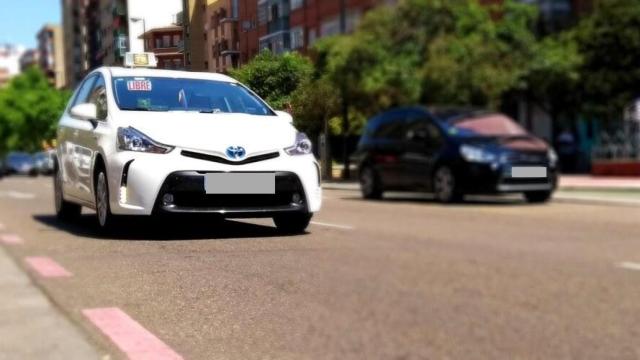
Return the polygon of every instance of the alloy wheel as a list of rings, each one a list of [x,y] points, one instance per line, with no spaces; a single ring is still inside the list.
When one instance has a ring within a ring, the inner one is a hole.
[[[435,179],[434,187],[436,198],[442,202],[446,202],[450,201],[453,197],[455,184],[455,180],[453,175],[450,169],[446,167],[443,167],[437,170],[434,181]]]
[[[96,209],[98,217],[99,224],[104,227],[106,225],[108,213],[108,190],[106,180],[106,178],[103,171],[99,175],[97,183],[97,198]]]

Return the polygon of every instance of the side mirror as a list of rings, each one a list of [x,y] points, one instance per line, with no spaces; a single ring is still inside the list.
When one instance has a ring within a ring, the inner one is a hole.
[[[89,103],[81,104],[75,106],[70,110],[70,114],[74,117],[79,119],[92,121],[97,119],[97,108],[95,104]]]
[[[293,117],[288,112],[282,111],[275,111],[276,115],[281,119],[286,121],[291,124],[293,123]]]

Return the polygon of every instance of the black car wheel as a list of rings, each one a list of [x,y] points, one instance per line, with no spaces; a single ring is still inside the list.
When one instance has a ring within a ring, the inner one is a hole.
[[[381,199],[383,194],[382,185],[379,176],[373,167],[369,165],[362,167],[360,174],[360,183],[362,195],[365,199]]]
[[[95,195],[96,215],[99,226],[103,229],[112,229],[116,222],[116,216],[111,213],[109,201],[109,192],[107,178],[105,171],[102,168],[98,173],[95,186]]]
[[[288,214],[278,215],[273,218],[274,223],[279,230],[284,233],[289,234],[299,234],[304,233],[310,222],[312,217],[312,213],[296,213],[294,214]]]
[[[56,214],[57,218],[61,220],[71,220],[75,219],[79,217],[81,213],[81,206],[76,204],[65,201],[63,196],[62,181],[62,175],[57,168],[54,173],[53,182],[54,180],[54,202]]]
[[[552,196],[552,192],[550,191],[537,191],[535,192],[527,192],[524,194],[526,199],[529,203],[544,203],[548,202],[551,198]]]
[[[462,200],[463,196],[462,192],[460,190],[453,172],[448,166],[442,166],[435,172],[432,180],[434,193],[437,200],[443,203],[450,203]]]

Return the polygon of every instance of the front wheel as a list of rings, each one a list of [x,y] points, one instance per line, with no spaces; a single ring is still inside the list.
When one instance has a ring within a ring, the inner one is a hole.
[[[287,214],[277,215],[273,217],[274,223],[279,230],[287,234],[299,234],[304,233],[310,222],[312,217],[312,213],[298,213],[294,214]]]
[[[111,213],[109,199],[109,189],[106,174],[104,170],[100,170],[97,177],[95,195],[96,213],[98,224],[102,229],[111,229],[116,221],[115,216]]]
[[[439,202],[446,203],[451,203],[461,201],[463,198],[463,194],[460,190],[455,176],[452,170],[446,166],[440,166],[433,175],[432,183],[435,197]]]
[[[526,199],[529,203],[544,203],[548,202],[551,198],[552,196],[552,192],[550,191],[537,191],[535,192],[527,192],[524,194]]]
[[[73,203],[68,202],[64,200],[62,182],[62,176],[59,170],[55,170],[53,179],[54,183],[54,202],[56,214],[57,219],[65,221],[73,220],[79,217],[81,213],[81,206]]]

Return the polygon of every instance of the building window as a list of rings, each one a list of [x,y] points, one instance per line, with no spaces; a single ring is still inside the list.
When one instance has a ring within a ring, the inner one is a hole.
[[[299,8],[303,6],[304,1],[302,0],[291,0],[291,6],[290,4],[291,10],[294,10]]]
[[[308,32],[308,42],[309,46],[311,46],[316,42],[317,38],[317,33],[316,29],[309,29]]]
[[[268,5],[266,1],[264,2],[259,4],[258,7],[258,21],[259,25],[263,25],[267,23],[268,19],[267,12],[268,14]]]
[[[291,47],[292,49],[296,49],[303,48],[304,46],[304,28],[300,26],[298,27],[292,28],[290,33],[291,39]]]
[[[339,17],[335,17],[333,18],[322,22],[322,23],[320,27],[320,36],[323,37],[329,36],[336,35],[340,33],[340,21]]]
[[[174,35],[173,36],[173,46],[178,46],[180,41],[180,35],[176,34]]]
[[[171,36],[169,35],[163,35],[162,38],[162,46],[163,48],[167,48],[171,47]]]

